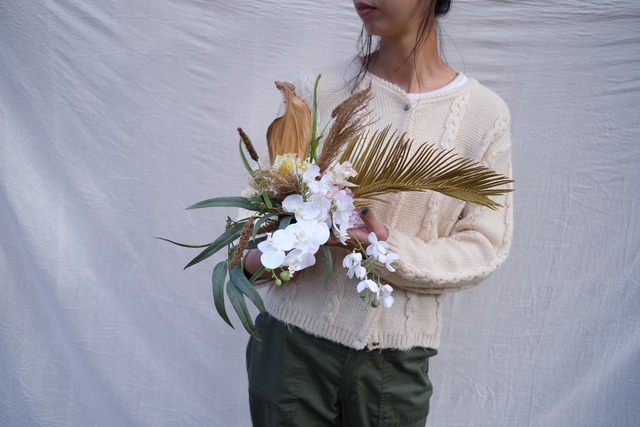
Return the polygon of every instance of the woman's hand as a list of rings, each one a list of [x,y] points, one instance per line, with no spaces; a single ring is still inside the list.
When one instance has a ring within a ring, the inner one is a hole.
[[[365,208],[360,212],[360,216],[364,223],[361,227],[355,228],[349,230],[350,239],[346,240],[346,245],[341,243],[339,240],[332,236],[328,239],[327,244],[349,250],[360,247],[356,241],[356,238],[364,248],[369,245],[368,237],[371,232],[375,233],[379,241],[385,241],[388,237],[388,231],[384,224],[378,220],[369,208]],[[262,265],[260,259],[261,251],[257,249],[250,249],[245,254],[243,264],[245,272],[249,275],[253,275]],[[270,272],[266,272],[261,275],[261,278],[270,278],[273,274]]]
[[[260,259],[261,255],[261,251],[255,248],[247,251],[244,256],[243,262],[243,266],[246,274],[250,277],[258,271],[262,266]],[[268,278],[272,277],[272,273],[265,271],[259,278]]]
[[[387,239],[389,234],[387,229],[382,222],[380,222],[369,208],[365,208],[360,212],[360,216],[364,223],[363,225],[357,228],[350,229],[348,232],[351,238],[346,241],[346,245],[342,244],[339,240],[334,237],[330,237],[327,243],[328,245],[341,247],[347,249],[359,248],[356,239],[365,247],[369,245],[368,237],[371,232],[375,233],[379,241],[383,241]]]

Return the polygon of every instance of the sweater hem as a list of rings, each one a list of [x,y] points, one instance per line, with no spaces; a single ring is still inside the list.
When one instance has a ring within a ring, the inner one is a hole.
[[[327,323],[322,319],[316,318],[306,313],[291,309],[279,304],[266,301],[266,311],[276,319],[290,326],[296,327],[313,336],[329,340],[357,350],[370,350],[393,349],[407,351],[416,347],[438,349],[440,341],[440,334],[422,334],[418,333],[410,334],[393,333],[379,334],[375,332],[367,335],[372,337],[368,340],[354,333]]]

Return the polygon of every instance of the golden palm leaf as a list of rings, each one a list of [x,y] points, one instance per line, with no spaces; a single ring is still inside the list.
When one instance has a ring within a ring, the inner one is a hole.
[[[403,134],[390,133],[389,125],[384,130],[374,133],[371,137],[366,133],[348,143],[341,157],[340,162],[350,161],[354,168],[358,171],[358,175],[350,180],[358,186],[352,188],[359,205],[363,206],[374,200],[382,200],[379,196],[389,193],[404,191],[421,191],[432,190],[467,202],[471,202],[494,209],[501,205],[488,197],[497,196],[513,191],[513,188],[504,187],[514,182],[508,177],[500,174],[472,160],[463,158],[452,150],[445,150],[426,143],[422,144],[412,153],[412,141]]]

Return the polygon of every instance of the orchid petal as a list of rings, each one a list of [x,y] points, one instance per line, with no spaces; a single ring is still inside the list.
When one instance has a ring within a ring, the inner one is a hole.
[[[270,269],[274,269],[280,267],[285,259],[285,255],[284,251],[266,251],[261,255],[260,259],[263,266]]]

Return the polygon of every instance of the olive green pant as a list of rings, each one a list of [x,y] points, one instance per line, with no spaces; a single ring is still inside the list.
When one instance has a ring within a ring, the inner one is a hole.
[[[263,312],[256,320],[256,326],[262,341],[250,339],[247,349],[247,363],[251,417],[254,427],[288,427],[341,426],[350,427],[371,426],[424,427],[429,410],[429,400],[432,393],[432,386],[428,376],[428,359],[437,353],[435,349],[415,348],[408,351],[392,350],[355,350],[327,340],[309,335],[297,328],[288,326]]]

